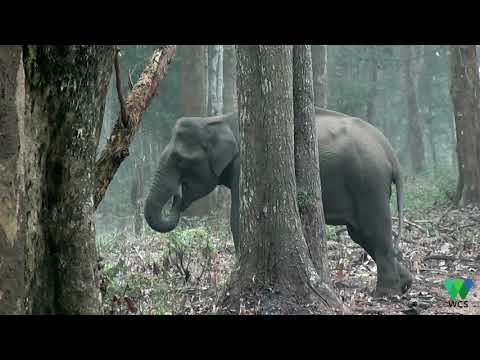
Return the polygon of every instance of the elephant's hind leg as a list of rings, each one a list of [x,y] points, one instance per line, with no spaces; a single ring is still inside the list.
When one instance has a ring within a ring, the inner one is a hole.
[[[404,266],[397,261],[394,250],[391,235],[391,219],[387,216],[364,216],[359,223],[361,225],[357,228],[347,226],[350,237],[358,244],[363,247],[376,263],[377,267],[377,282],[375,294],[376,297],[388,295],[401,294],[408,290],[412,283],[411,276]]]

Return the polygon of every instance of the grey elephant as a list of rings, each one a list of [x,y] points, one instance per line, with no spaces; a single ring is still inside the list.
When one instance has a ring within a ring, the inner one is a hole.
[[[396,184],[399,219],[399,237],[401,236],[403,191],[399,162],[389,142],[378,129],[363,120],[325,109],[315,108],[315,115],[318,141],[323,204],[326,223],[332,225],[346,225],[351,238],[373,258],[377,266],[377,281],[375,295],[379,296],[405,293],[412,284],[412,277],[406,268],[398,261],[392,238],[392,221],[389,202],[391,195],[392,183]],[[173,130],[171,139],[160,156],[159,165],[145,204],[144,215],[149,226],[156,231],[169,232],[177,226],[181,212],[187,209],[194,201],[207,195],[219,185],[227,186],[231,192],[231,209],[230,222],[235,248],[238,249],[239,219],[239,188],[240,170],[238,113],[212,117],[185,117],[178,120]],[[169,215],[162,215],[162,211],[168,201],[173,198]]]

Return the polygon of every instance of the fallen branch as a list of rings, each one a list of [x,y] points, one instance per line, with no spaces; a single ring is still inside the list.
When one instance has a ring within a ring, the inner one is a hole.
[[[133,88],[125,102],[125,114],[120,114],[105,147],[96,163],[96,176],[97,182],[94,203],[96,209],[102,200],[113,177],[123,161],[129,154],[128,148],[141,122],[142,116],[156,92],[160,81],[165,77],[167,70],[169,64],[175,55],[176,51],[176,45],[163,45],[154,51],[153,55],[148,65]],[[117,93],[119,84],[117,82]],[[123,121],[125,115],[125,124]]]
[[[426,229],[415,223],[410,221],[405,218],[404,217],[404,222],[409,225],[414,227],[424,232],[429,236],[429,231]],[[398,221],[398,219],[397,217],[393,217],[391,218]]]
[[[424,258],[422,261],[431,260],[449,261],[453,261],[457,260],[471,262],[477,262],[475,261],[477,260],[463,257],[458,257],[446,255],[436,254],[432,255],[430,255]]]

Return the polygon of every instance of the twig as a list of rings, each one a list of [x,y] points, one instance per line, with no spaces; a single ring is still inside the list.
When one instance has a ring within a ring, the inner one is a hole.
[[[129,69],[129,77],[128,75],[129,83],[129,87],[130,91],[133,90],[134,85],[133,82],[132,78],[132,74],[135,70],[138,64],[135,64],[132,71],[132,69]]]
[[[412,226],[424,232],[428,235],[429,235],[429,231],[428,230],[413,222],[409,221],[405,218],[404,217],[404,222],[407,224]],[[397,220],[399,219],[396,217],[392,217],[392,219]]]
[[[121,123],[125,129],[126,127],[127,129],[128,123],[127,113],[124,96],[122,91],[121,78],[119,60],[119,56],[120,50],[118,47],[116,50],[114,64],[115,68],[116,80],[116,85],[117,93],[120,105],[121,115]]]

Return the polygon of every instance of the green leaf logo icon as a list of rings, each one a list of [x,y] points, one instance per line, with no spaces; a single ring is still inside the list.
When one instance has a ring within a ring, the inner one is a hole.
[[[444,285],[447,290],[449,294],[451,299],[454,300],[457,298],[458,294],[460,294],[460,297],[464,300],[468,294],[469,290],[473,287],[473,283],[474,284],[472,279],[465,279],[467,280],[459,279],[447,279],[444,281]]]

